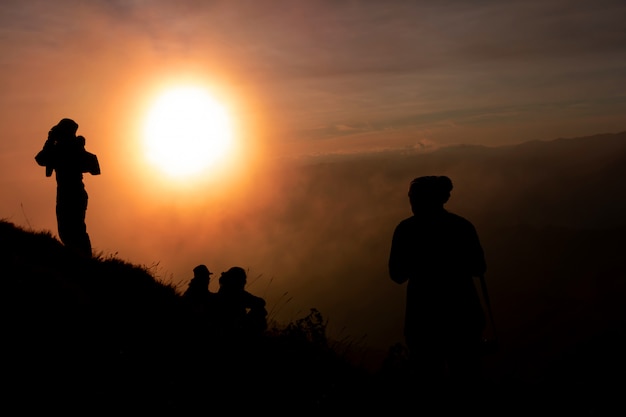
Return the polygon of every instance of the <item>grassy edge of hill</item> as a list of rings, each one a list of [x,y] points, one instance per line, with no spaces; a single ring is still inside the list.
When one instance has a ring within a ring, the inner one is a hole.
[[[133,264],[113,256],[85,258],[68,250],[49,231],[29,231],[3,219],[0,223],[0,260],[3,270],[2,303],[5,308],[4,340],[7,361],[4,376],[8,382],[7,396],[24,407],[94,408],[98,407],[180,412],[219,402],[238,409],[294,407],[305,410],[316,410],[343,405],[353,410],[383,396],[373,378],[375,373],[356,364],[351,348],[326,338],[326,321],[315,307],[305,316],[286,324],[271,323],[266,333],[258,339],[222,340],[216,335],[205,331],[185,307],[177,288],[155,278],[147,267]],[[247,400],[242,402],[235,399],[240,396]]]

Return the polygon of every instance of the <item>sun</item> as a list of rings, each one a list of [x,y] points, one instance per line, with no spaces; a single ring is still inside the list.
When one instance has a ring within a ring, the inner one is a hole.
[[[233,146],[233,130],[229,114],[226,108],[218,102],[203,88],[190,86],[169,89],[159,96],[151,108],[145,122],[143,135],[145,156],[149,162],[161,171],[172,177],[186,177],[203,172],[225,157]]]

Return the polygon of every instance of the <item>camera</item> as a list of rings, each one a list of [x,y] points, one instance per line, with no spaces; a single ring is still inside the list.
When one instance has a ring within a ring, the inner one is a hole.
[[[50,177],[58,164],[68,160],[67,155],[73,161],[71,165],[79,169],[81,173],[89,173],[93,175],[99,175],[101,172],[97,156],[89,152],[85,149],[85,138],[82,136],[71,137],[63,139],[57,125],[49,131],[48,136],[43,148],[35,157],[36,162],[40,165],[45,167],[45,171],[46,177]]]

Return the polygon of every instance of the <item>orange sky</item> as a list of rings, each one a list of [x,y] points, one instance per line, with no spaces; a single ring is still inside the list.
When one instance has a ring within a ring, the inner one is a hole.
[[[0,145],[0,216],[24,226],[56,232],[54,213],[55,184],[32,159],[43,144],[49,128],[64,116],[75,119],[90,151],[99,156],[103,175],[84,178],[90,197],[87,222],[95,250],[156,267],[161,275],[177,282],[189,279],[193,266],[202,262],[218,272],[236,264],[250,268],[251,274],[280,277],[281,271],[266,270],[271,252],[262,225],[254,222],[257,211],[279,211],[283,179],[269,175],[283,161],[329,154],[363,153],[391,149],[430,149],[454,143],[497,145],[626,130],[626,4],[622,2],[519,1],[447,2],[299,1],[151,1],[7,0],[0,3],[0,118],[5,133]],[[229,109],[235,122],[237,155],[203,180],[171,185],[144,163],[139,144],[142,123],[151,103],[163,88],[183,82],[205,87]]]

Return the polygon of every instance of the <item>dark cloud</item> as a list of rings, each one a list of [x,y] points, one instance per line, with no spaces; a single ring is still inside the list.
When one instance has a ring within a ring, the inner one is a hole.
[[[546,1],[416,2],[383,2],[361,1],[326,2],[286,1],[262,2],[234,1],[128,1],[110,0],[87,3],[70,0],[56,2],[3,2],[2,12],[4,27],[55,33],[90,24],[89,20],[95,14],[107,19],[114,29],[130,30],[156,39],[166,37],[173,41],[188,42],[196,48],[209,47],[211,42],[219,42],[232,48],[224,55],[233,54],[240,59],[247,58],[259,68],[294,77],[316,77],[360,73],[383,74],[463,65],[468,63],[535,59],[586,55],[621,54],[626,43],[626,34],[622,24],[626,17],[626,7],[623,2],[606,0],[597,2]]]
[[[58,64],[62,56],[74,63],[66,76],[51,77],[55,85],[65,85],[85,76],[84,85],[98,85],[97,68],[109,68],[108,75],[118,79],[134,71],[190,72],[226,74],[222,78],[245,88],[246,94],[262,100],[276,136],[296,134],[309,139],[345,136],[357,131],[336,126],[371,126],[373,131],[389,129],[430,128],[432,123],[462,124],[467,113],[486,120],[485,115],[530,111],[535,109],[582,102],[592,107],[611,101],[621,103],[625,95],[620,87],[626,78],[624,63],[626,6],[620,1],[602,0],[598,2],[566,1],[399,1],[389,2],[367,1],[180,1],[104,0],[89,2],[62,0],[53,3],[42,1],[8,1],[2,3],[0,40],[7,50],[0,61],[5,70],[2,85],[15,101],[29,82],[42,76],[26,63],[37,62],[37,68]],[[621,108],[608,112],[615,118]]]

